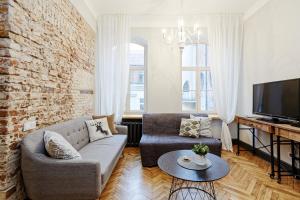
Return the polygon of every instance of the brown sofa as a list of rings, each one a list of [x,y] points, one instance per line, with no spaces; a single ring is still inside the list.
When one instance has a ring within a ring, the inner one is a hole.
[[[140,144],[141,155],[142,165],[145,167],[149,167],[156,166],[158,158],[165,153],[176,150],[185,149],[191,149],[194,144],[202,143],[208,145],[211,153],[221,156],[221,147],[222,145],[219,139],[205,137],[195,138],[185,137],[179,136],[179,133],[181,121],[182,118],[190,118],[190,114],[185,113],[169,114],[143,114],[143,135]],[[208,116],[205,114],[197,114],[203,116]]]

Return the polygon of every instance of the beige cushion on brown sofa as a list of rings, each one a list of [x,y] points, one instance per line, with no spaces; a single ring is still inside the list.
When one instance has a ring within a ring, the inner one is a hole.
[[[107,121],[110,129],[112,133],[118,133],[118,129],[117,131],[114,121],[114,114],[110,114],[112,115],[103,115],[97,116],[95,115],[91,117],[94,119],[99,119],[107,117]]]
[[[179,136],[184,136],[189,137],[198,138],[200,134],[200,121],[192,119],[188,119],[182,118],[181,123]]]
[[[213,137],[212,133],[211,128],[212,119],[209,117],[194,116],[192,113],[190,116],[191,120],[192,119],[200,121],[200,127],[199,134],[200,136],[209,137]]]

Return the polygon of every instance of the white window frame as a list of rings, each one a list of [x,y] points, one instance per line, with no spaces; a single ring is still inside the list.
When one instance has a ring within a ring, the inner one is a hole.
[[[201,113],[214,114],[216,113],[215,108],[211,111],[203,110],[201,110],[201,85],[200,76],[201,72],[211,72],[211,67],[209,66],[183,66],[183,62],[182,57],[183,51],[182,49],[180,58],[181,60],[181,111],[184,112],[190,112]],[[194,111],[189,111],[183,110],[183,106],[182,105],[183,103],[182,98],[183,94],[182,81],[182,73],[185,71],[190,71],[195,72],[196,76],[196,87],[195,91],[196,101],[196,110]],[[206,42],[202,42],[198,43],[191,43],[187,45],[196,45],[203,44],[207,46],[208,48],[208,43]],[[196,63],[199,63],[198,60],[197,61]],[[208,56],[207,54],[207,58],[208,60]],[[197,57],[195,58],[197,59],[199,58]]]
[[[144,109],[143,111],[139,110],[130,110],[130,76],[128,82],[128,87],[126,101],[126,105],[125,114],[133,115],[136,114],[141,114],[147,111],[147,45],[143,44],[140,42],[135,41],[131,41],[130,44],[134,44],[139,45],[144,47],[144,66],[129,66],[129,77],[131,73],[131,72],[138,71],[144,71]]]

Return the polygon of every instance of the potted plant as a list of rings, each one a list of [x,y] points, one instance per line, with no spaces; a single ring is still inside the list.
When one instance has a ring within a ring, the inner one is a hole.
[[[196,164],[201,165],[205,165],[207,162],[205,155],[206,157],[206,155],[209,151],[209,147],[207,145],[203,144],[197,144],[193,146],[192,150],[197,156],[193,159]]]

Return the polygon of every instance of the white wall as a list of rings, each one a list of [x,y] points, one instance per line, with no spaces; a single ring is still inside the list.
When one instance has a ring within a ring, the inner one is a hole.
[[[299,0],[271,0],[261,9],[245,22],[244,55],[243,64],[240,81],[238,111],[240,115],[252,115],[252,84],[257,83],[296,78],[300,78],[300,2]],[[250,134],[242,134],[242,140],[250,144],[252,144]],[[289,148],[286,147],[282,154],[284,160],[288,162],[290,161],[288,156]],[[259,137],[263,139],[266,143],[269,143],[269,136],[265,134],[259,134]]]

